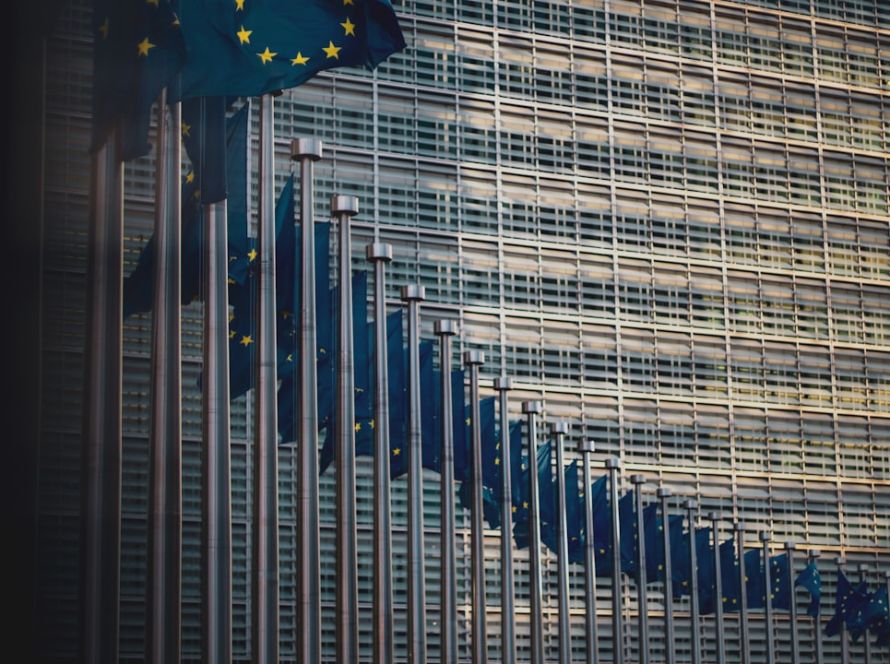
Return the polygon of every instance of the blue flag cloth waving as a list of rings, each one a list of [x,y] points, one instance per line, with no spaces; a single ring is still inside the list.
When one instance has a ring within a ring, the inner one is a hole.
[[[818,617],[820,612],[821,592],[821,577],[817,566],[814,562],[810,562],[804,570],[798,576],[794,583],[795,587],[799,586],[804,588],[810,593],[811,599],[806,612],[812,617]]]
[[[853,586],[842,571],[838,569],[838,579],[835,603],[835,610],[834,614],[825,627],[825,634],[832,637],[840,632],[842,625],[855,629],[857,628],[856,621],[859,610],[866,600],[866,591],[864,583],[857,586]]]
[[[253,96],[300,85],[322,70],[346,66],[376,66],[391,54],[404,48],[405,43],[390,0],[193,0],[182,5],[181,18],[188,56],[182,75],[182,97],[229,95]]]

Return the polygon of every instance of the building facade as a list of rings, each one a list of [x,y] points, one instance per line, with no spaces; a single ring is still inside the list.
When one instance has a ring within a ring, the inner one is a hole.
[[[651,500],[658,482],[724,515],[724,537],[736,519],[771,531],[777,549],[786,541],[821,550],[826,612],[833,606],[835,556],[870,565],[873,587],[890,563],[890,2],[865,0],[403,0],[396,3],[409,47],[372,73],[348,69],[322,75],[276,99],[277,187],[289,175],[288,147],[294,136],[315,135],[324,140],[327,154],[318,167],[318,218],[326,218],[329,194],[357,194],[363,207],[355,222],[354,268],[365,269],[364,246],[375,238],[394,244],[389,295],[395,308],[400,286],[420,282],[427,288],[422,335],[431,338],[434,318],[458,318],[463,333],[454,350],[484,349],[483,395],[502,371],[514,377],[511,419],[524,399],[542,399],[546,421],[569,421],[570,461],[580,440],[595,440],[597,463],[618,455],[627,471],[647,475]],[[69,659],[76,653],[79,467],[91,54],[90,2],[66,2],[47,45],[43,383],[41,458],[39,612],[46,658]],[[121,651],[124,661],[139,661],[142,653],[147,499],[150,315],[125,321],[123,549],[121,563]],[[198,302],[183,311],[184,656],[200,661],[199,612],[201,310]],[[250,470],[251,404],[244,396],[232,403],[235,651],[239,661],[249,659]],[[286,446],[280,452],[282,659],[293,658],[294,453]],[[154,163],[150,156],[126,168],[126,273],[151,232]],[[371,459],[359,459],[360,628],[363,654],[370,656]],[[432,660],[438,656],[438,476],[426,474],[428,640]],[[397,652],[405,655],[405,481],[398,480],[393,497]],[[470,551],[468,514],[457,512],[461,653],[469,659]],[[486,543],[489,655],[499,659],[498,531],[490,531]],[[528,552],[516,552],[519,655],[528,654]],[[572,573],[572,633],[576,658],[584,653],[583,569]],[[323,558],[333,562],[333,470],[322,477]],[[322,570],[325,654],[333,661],[334,566]],[[547,647],[556,655],[556,563],[546,555]],[[660,588],[650,587],[652,649],[657,662],[665,647]],[[762,612],[751,614],[754,661],[765,661]],[[678,602],[678,652],[689,657],[688,606]],[[776,621],[780,661],[791,661],[787,614]],[[629,584],[626,643],[636,653],[635,598]],[[600,603],[601,652],[611,652],[609,607]],[[726,628],[731,655],[738,649],[738,618],[730,616]],[[824,639],[828,662],[840,662],[839,639]],[[801,622],[804,658],[812,657],[812,628]],[[705,620],[705,656],[714,651],[713,622]],[[862,642],[853,646],[853,661],[865,661]],[[886,649],[872,661],[890,662]]]

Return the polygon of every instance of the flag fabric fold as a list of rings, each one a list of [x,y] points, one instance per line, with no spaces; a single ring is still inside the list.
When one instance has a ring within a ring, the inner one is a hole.
[[[814,562],[810,562],[807,566],[798,576],[794,583],[795,587],[803,587],[809,592],[811,599],[807,609],[808,615],[815,618],[819,616],[820,612],[821,592],[821,577],[817,566]]]

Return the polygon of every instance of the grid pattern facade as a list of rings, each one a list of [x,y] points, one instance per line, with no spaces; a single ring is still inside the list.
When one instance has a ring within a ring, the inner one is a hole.
[[[324,139],[327,155],[318,166],[318,218],[334,192],[360,195],[363,213],[355,219],[354,267],[365,268],[364,245],[376,238],[394,244],[388,296],[395,307],[401,285],[421,282],[427,289],[422,332],[431,339],[433,318],[459,318],[463,334],[454,351],[484,349],[483,395],[492,394],[491,379],[506,370],[519,383],[511,401],[511,419],[525,398],[543,399],[546,419],[571,421],[570,443],[594,439],[597,461],[619,455],[626,467],[726,515],[725,537],[734,518],[771,530],[777,546],[787,540],[822,550],[827,606],[833,605],[833,556],[890,567],[890,5],[879,0],[791,0],[742,3],[719,0],[405,0],[396,3],[409,47],[371,74],[354,70],[325,74],[276,100],[278,184],[287,176],[289,138],[312,134]],[[69,656],[76,642],[77,507],[90,81],[89,2],[67,3],[48,47],[44,385],[40,533],[46,572],[40,583],[47,656]],[[150,315],[124,323],[124,502],[120,649],[127,662],[141,659],[147,494]],[[199,660],[200,411],[201,313],[199,304],[184,309],[184,653]],[[232,404],[236,656],[249,658],[250,404],[243,397]],[[280,457],[282,658],[293,657],[293,454],[283,447]],[[152,157],[127,165],[126,273],[152,230]],[[370,654],[371,463],[359,458],[359,577],[362,651]],[[426,474],[427,588],[430,655],[438,655],[438,475]],[[398,653],[404,657],[406,483],[398,480],[393,499]],[[458,593],[462,657],[469,658],[470,597],[468,517],[458,511]],[[489,654],[499,658],[498,532],[487,538]],[[516,554],[519,654],[528,653],[528,554]],[[333,562],[333,471],[322,477],[322,560]],[[556,564],[546,555],[547,647],[556,655]],[[583,654],[583,573],[579,566],[571,576],[575,656]],[[333,662],[333,570],[322,569],[325,654]],[[653,655],[664,656],[659,587],[649,588]],[[762,613],[752,613],[753,662],[766,658]],[[636,651],[635,593],[626,587],[627,643]],[[791,658],[786,615],[777,619],[779,662]],[[684,604],[678,604],[678,652],[687,657],[689,633]],[[609,609],[602,601],[599,620],[605,656],[611,649]],[[738,647],[738,621],[726,620],[730,651]],[[812,630],[801,623],[804,657],[812,651]],[[705,620],[705,656],[714,650],[712,622]],[[825,640],[829,661],[839,661],[839,641]],[[852,651],[863,662],[861,642]]]

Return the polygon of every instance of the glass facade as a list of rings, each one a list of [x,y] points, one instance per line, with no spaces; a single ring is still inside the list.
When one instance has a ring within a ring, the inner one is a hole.
[[[626,469],[660,483],[725,515],[724,536],[735,518],[772,531],[775,542],[822,549],[827,607],[833,606],[834,556],[890,569],[890,2],[868,0],[403,0],[396,3],[409,47],[372,73],[346,69],[324,75],[276,99],[278,185],[289,174],[289,139],[310,134],[324,139],[327,155],[318,166],[318,217],[325,218],[328,195],[349,192],[362,198],[362,214],[355,220],[354,267],[365,268],[364,245],[376,238],[395,245],[388,293],[395,307],[400,286],[420,282],[427,287],[422,333],[430,338],[435,317],[458,318],[464,331],[454,350],[484,349],[483,396],[502,370],[516,378],[510,416],[518,419],[521,400],[543,399],[546,421],[568,419],[572,443],[594,439],[597,462],[619,455]],[[45,571],[39,589],[47,658],[70,658],[76,643],[80,393],[82,365],[91,47],[89,2],[66,3],[47,49],[43,390],[40,541]],[[121,650],[124,661],[138,661],[142,652],[147,489],[150,315],[126,320],[124,370],[124,509],[121,572]],[[184,310],[184,655],[199,661],[200,414],[201,311],[195,303]],[[232,404],[235,650],[240,661],[249,659],[250,405],[243,397]],[[282,659],[293,658],[294,452],[283,447],[280,455]],[[151,233],[154,164],[151,157],[126,166],[126,272]],[[371,460],[359,459],[360,624],[363,654],[370,656]],[[428,632],[431,659],[438,657],[438,482],[426,475]],[[398,480],[393,498],[397,650],[404,656],[406,482]],[[469,518],[458,511],[458,598],[462,658],[470,657]],[[487,546],[489,655],[499,659],[498,531],[491,531]],[[528,655],[528,552],[516,553],[519,656]],[[322,477],[322,556],[333,562],[333,470]],[[546,555],[547,647],[556,654],[556,564]],[[575,656],[583,655],[583,575],[580,566],[571,575]],[[333,567],[322,568],[325,654],[333,662]],[[664,651],[659,588],[650,587],[652,649],[657,660]],[[688,606],[677,604],[679,657],[689,657]],[[765,661],[762,613],[752,613],[753,661]],[[787,615],[778,614],[779,661],[791,661]],[[611,651],[610,619],[603,601],[599,619],[604,655]],[[812,629],[801,622],[804,660],[812,658]],[[840,662],[839,640],[825,639],[827,662]],[[728,617],[729,650],[738,648],[738,621]],[[704,623],[706,657],[714,648],[712,620]],[[637,609],[632,584],[624,592],[631,619]],[[632,618],[625,639],[634,652],[638,642]],[[855,661],[864,661],[862,642],[852,646]],[[872,661],[890,662],[886,649]]]

